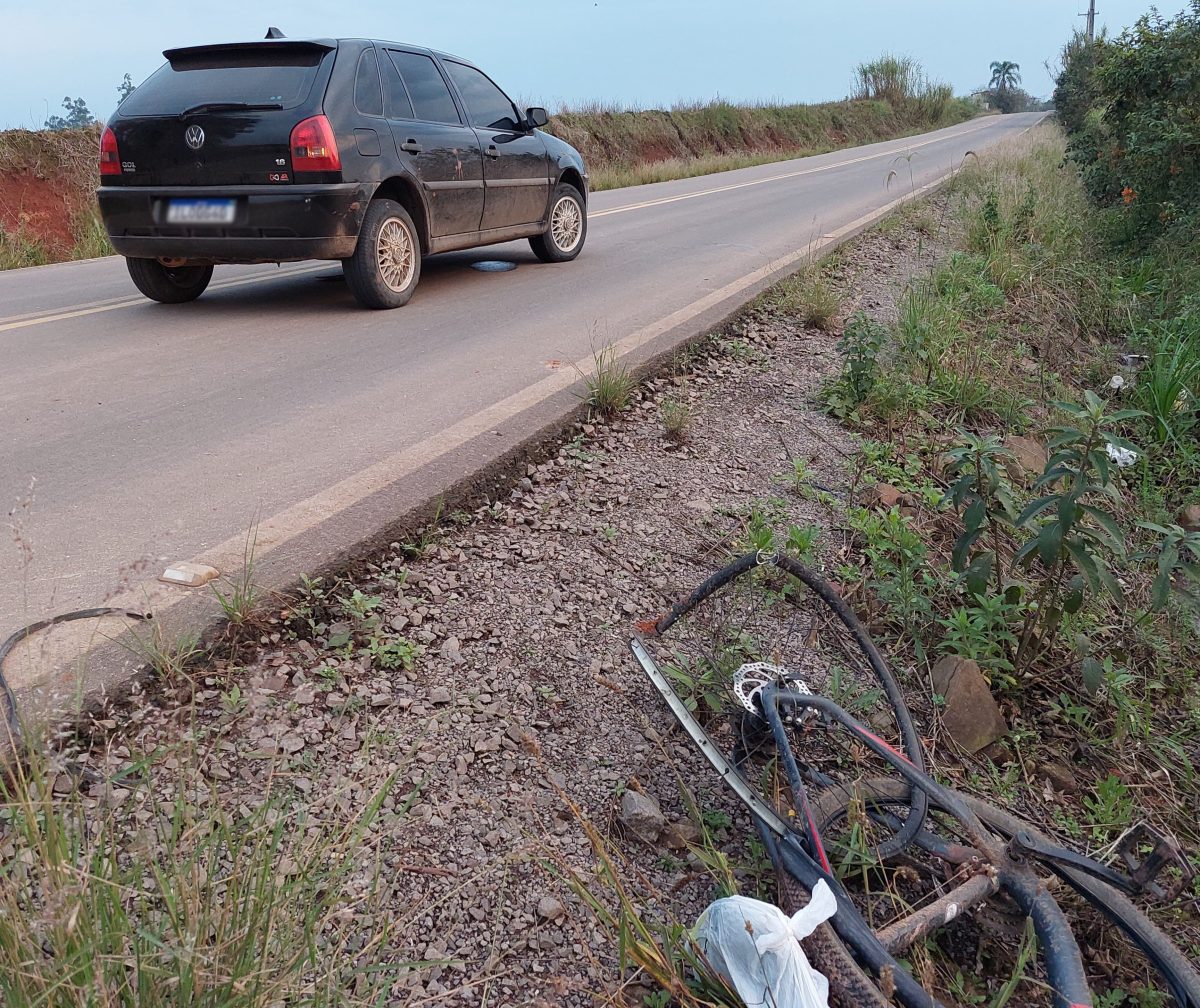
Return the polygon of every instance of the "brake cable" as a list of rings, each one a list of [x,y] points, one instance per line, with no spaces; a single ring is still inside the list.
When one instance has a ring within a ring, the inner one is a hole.
[[[5,720],[11,741],[15,742],[22,733],[15,694],[3,673],[4,662],[14,648],[34,634],[58,624],[78,620],[117,616],[140,621],[152,620],[152,613],[137,612],[115,607],[96,607],[61,614],[32,623],[10,635],[0,646],[0,692],[3,696],[5,705]]]

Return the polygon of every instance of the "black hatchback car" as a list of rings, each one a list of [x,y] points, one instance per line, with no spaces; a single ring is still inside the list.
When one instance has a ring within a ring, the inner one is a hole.
[[[541,261],[562,262],[576,258],[586,239],[588,178],[582,158],[572,146],[538,129],[549,121],[544,108],[521,111],[487,75],[464,60],[410,45],[354,39],[284,40],[273,29],[266,40],[166,50],[167,63],[124,100],[105,128],[101,140],[99,207],[113,247],[125,257],[134,284],[149,298],[171,304],[195,299],[206,289],[215,264],[340,259],[348,285],[361,305],[392,309],[408,302],[418,281],[424,255],[526,238]]]

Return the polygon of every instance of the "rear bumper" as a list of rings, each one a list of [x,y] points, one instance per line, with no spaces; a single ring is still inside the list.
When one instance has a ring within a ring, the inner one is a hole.
[[[140,258],[183,258],[232,263],[270,262],[309,259],[344,259],[353,253],[362,221],[374,186],[355,182],[323,185],[274,187],[256,186],[168,187],[102,186],[97,191],[99,209],[114,249],[122,255]],[[180,225],[167,223],[167,209],[170,199],[227,198],[235,199],[235,219],[228,225]]]

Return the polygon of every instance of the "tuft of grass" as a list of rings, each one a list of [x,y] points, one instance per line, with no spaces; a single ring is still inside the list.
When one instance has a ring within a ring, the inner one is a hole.
[[[684,401],[673,396],[665,397],[658,408],[665,435],[670,439],[681,442],[686,440],[693,425],[694,419],[690,406]]]
[[[75,245],[72,251],[72,257],[76,259],[86,259],[99,258],[111,255],[115,252],[97,210],[92,211],[81,214],[75,222],[72,230],[75,237]]]
[[[200,642],[200,635],[193,631],[185,631],[170,637],[158,620],[150,620],[148,633],[142,634],[132,627],[128,632],[130,643],[121,638],[123,644],[150,668],[157,678],[169,682],[185,677],[189,671],[204,655],[205,651]]]
[[[46,264],[52,260],[51,254],[37,239],[19,231],[13,234],[0,230],[0,269],[13,269]]]
[[[227,589],[223,592],[216,581],[211,583],[212,589],[225,616],[235,627],[241,627],[250,622],[259,601],[259,590],[254,577],[258,527],[256,522],[248,532],[244,548],[242,565],[236,575],[227,580]]]
[[[778,305],[782,310],[793,315],[803,323],[827,332],[833,331],[842,305],[842,297],[815,266],[784,282],[781,286]]]
[[[399,966],[380,969],[373,963],[393,931],[386,915],[372,915],[380,901],[380,877],[364,844],[394,777],[379,790],[357,816],[344,821],[319,821],[309,809],[294,810],[276,796],[233,809],[223,806],[217,788],[151,780],[159,768],[145,758],[131,765],[123,777],[97,785],[101,800],[92,802],[76,790],[62,795],[53,757],[32,752],[0,784],[0,817],[9,851],[0,862],[0,999],[4,1004],[70,1008],[98,1003],[115,1008],[166,1008],[185,1004],[227,1008],[264,1008],[280,1004],[323,1006],[378,1004]],[[198,751],[175,754],[199,781]],[[144,813],[135,830],[128,804]]]
[[[691,936],[691,928],[673,919],[655,920],[644,911],[642,893],[649,884],[601,835],[573,803],[564,798],[592,846],[596,863],[593,877],[585,877],[565,864],[559,866],[569,886],[592,915],[599,929],[619,952],[621,973],[638,972],[657,989],[642,1002],[647,1005],[675,1005],[679,1008],[738,1008],[744,1003],[712,967]],[[710,847],[722,866],[725,857]]]
[[[1187,437],[1198,421],[1196,395],[1200,387],[1200,317],[1177,320],[1171,325],[1160,324],[1151,339],[1149,359],[1139,375],[1134,394],[1134,403],[1149,415],[1154,439],[1160,444],[1185,444]]]
[[[636,383],[633,375],[626,365],[618,359],[615,346],[610,344],[598,350],[593,349],[593,371],[589,374],[582,374],[585,392],[582,398],[593,414],[605,419],[611,419],[624,410],[631,402]]]

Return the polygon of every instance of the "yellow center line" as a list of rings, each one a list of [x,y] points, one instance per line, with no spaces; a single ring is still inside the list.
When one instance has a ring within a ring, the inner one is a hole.
[[[147,299],[139,296],[93,302],[51,313],[16,316],[0,321],[0,333],[40,324],[77,318],[147,303]],[[330,267],[331,263],[325,262],[318,265],[308,265],[293,269],[284,269],[266,274],[221,281],[210,285],[208,290],[223,290],[261,282],[272,279],[301,276]]]

